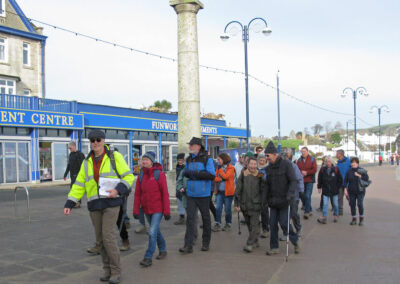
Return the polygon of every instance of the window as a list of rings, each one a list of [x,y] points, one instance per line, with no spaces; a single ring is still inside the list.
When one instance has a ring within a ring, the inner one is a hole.
[[[30,44],[24,42],[23,45],[23,64],[24,66],[28,66],[32,65],[30,63]]]
[[[29,91],[31,90],[25,89],[23,94],[26,96],[30,96],[31,92]]]
[[[0,16],[5,17],[6,13],[5,14],[6,10],[5,12],[6,7],[5,4],[5,0],[0,0]]]
[[[8,58],[7,57],[7,39],[5,38],[0,37],[0,62],[7,62]]]
[[[7,79],[0,78],[0,94],[16,94],[16,85],[15,81],[11,80],[7,80]]]

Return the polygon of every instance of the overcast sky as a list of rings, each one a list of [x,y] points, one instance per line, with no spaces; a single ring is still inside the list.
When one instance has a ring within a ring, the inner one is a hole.
[[[272,0],[203,0],[205,7],[198,15],[199,50],[200,64],[244,71],[244,50],[240,35],[222,43],[219,37],[227,23],[232,20],[238,20],[245,24],[254,17],[264,17],[273,32],[268,38],[252,30],[249,45],[249,73],[272,85],[276,84],[276,71],[280,69],[280,88],[290,94],[324,107],[351,114],[353,110],[352,98],[340,98],[343,88],[365,86],[370,95],[358,99],[358,115],[370,124],[377,124],[377,114],[372,115],[368,112],[371,106],[385,104],[390,107],[391,112],[382,116],[383,123],[400,122],[399,68],[400,64],[400,0],[335,0]],[[136,108],[150,104],[159,99],[169,99],[177,110],[177,67],[175,63],[109,46],[82,38],[45,26],[44,34],[48,36],[46,59],[47,97],[53,98]],[[177,48],[177,16],[167,0],[115,0],[111,1],[99,0],[17,0],[28,17],[140,49],[176,58]],[[244,76],[202,69],[200,75],[201,110],[205,112],[223,113],[232,126],[245,126],[245,93]],[[273,136],[277,133],[276,91],[250,79],[250,123],[255,135]],[[292,129],[297,131],[318,123],[341,121],[343,125],[353,117],[328,113],[300,103],[281,95],[281,126],[283,135],[288,135]],[[368,127],[365,123],[360,122],[359,128]]]

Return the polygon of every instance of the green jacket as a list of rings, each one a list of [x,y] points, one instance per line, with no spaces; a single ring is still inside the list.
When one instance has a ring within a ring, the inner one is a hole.
[[[188,178],[186,177],[184,177],[184,170],[181,170],[176,182],[176,197],[182,201],[184,209],[185,208],[187,208],[187,198],[186,191]],[[181,189],[183,188],[186,190],[182,193],[180,192],[180,188]]]
[[[65,208],[72,208],[83,196],[86,192],[88,204],[88,209],[91,211],[98,210],[111,207],[120,206],[123,204],[123,197],[129,194],[134,180],[134,177],[129,167],[122,156],[119,152],[113,151],[116,169],[121,179],[116,188],[119,194],[116,198],[109,198],[106,196],[102,196],[99,194],[98,185],[94,177],[94,170],[92,156],[92,151],[82,164],[78,175],[68,195],[68,199],[65,205]],[[109,157],[112,153],[106,145],[105,148],[106,153],[103,158],[99,172],[99,177],[112,178],[118,179],[119,177],[112,168],[111,161]]]
[[[263,178],[263,174],[257,171],[253,174],[247,169],[242,172],[238,179],[237,185],[235,193],[235,207],[240,206],[241,211],[261,211],[262,207],[262,192],[264,189],[265,183]]]

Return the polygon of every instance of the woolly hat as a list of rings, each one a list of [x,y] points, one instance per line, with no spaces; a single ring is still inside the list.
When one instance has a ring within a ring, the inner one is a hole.
[[[105,139],[105,133],[103,131],[99,130],[92,130],[88,135],[88,139],[96,138],[100,138]]]
[[[265,154],[261,152],[261,153],[258,154],[257,158],[259,159],[263,158],[266,159],[266,158]]]
[[[179,153],[177,156],[177,160],[184,159],[185,157],[185,153]]]
[[[150,151],[148,152],[147,152],[142,156],[142,160],[143,158],[147,158],[154,164],[156,160],[156,154],[154,152]]]
[[[254,157],[254,153],[250,151],[246,153],[245,156],[246,157]]]
[[[278,152],[277,149],[272,141],[270,141],[267,146],[264,152],[266,153],[264,154],[276,154]]]

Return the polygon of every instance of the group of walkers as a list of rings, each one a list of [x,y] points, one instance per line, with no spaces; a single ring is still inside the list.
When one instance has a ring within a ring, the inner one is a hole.
[[[216,162],[211,158],[202,144],[202,139],[194,137],[189,142],[189,154],[180,153],[177,157],[176,176],[176,194],[178,206],[178,219],[174,225],[187,225],[183,245],[179,250],[182,255],[191,254],[198,237],[198,229],[202,229],[201,251],[206,252],[210,250],[212,232],[232,231],[232,203],[237,212],[239,221],[241,212],[249,234],[243,250],[248,253],[259,247],[259,238],[270,238],[267,255],[279,254],[279,226],[287,240],[293,244],[295,253],[300,253],[302,228],[299,205],[301,199],[304,210],[304,219],[309,219],[312,215],[311,198],[317,170],[316,160],[309,153],[305,146],[302,150],[302,157],[296,161],[292,161],[293,153],[290,148],[279,154],[277,149],[271,140],[264,150],[261,146],[256,148],[256,153],[249,152],[240,156],[239,160],[233,167],[229,154],[220,153]],[[117,224],[123,243],[124,250],[129,249],[129,240],[124,220],[126,216],[126,203],[135,179],[122,155],[105,144],[105,133],[99,130],[95,130],[88,134],[92,149],[80,167],[69,165],[71,173],[71,188],[63,213],[68,216],[86,192],[90,214],[96,237],[96,246],[102,257],[104,274],[99,280],[111,283],[119,283],[121,275],[120,255],[115,230]],[[152,151],[142,155],[140,172],[136,179],[133,209],[133,215],[144,227],[144,216],[148,223],[148,247],[140,264],[143,268],[151,266],[154,253],[158,250],[157,261],[167,258],[167,246],[160,229],[160,224],[163,218],[167,221],[171,219],[169,195],[166,176]],[[332,158],[327,157],[318,174],[318,188],[322,195],[322,215],[317,221],[326,225],[330,199],[334,209],[334,223],[343,212],[343,196],[349,199],[352,215],[352,225],[356,223],[356,203],[359,210],[359,224],[362,225],[364,217],[363,202],[366,187],[369,181],[366,171],[360,168],[358,159],[344,157],[344,151],[337,151],[338,163],[336,167]],[[75,163],[79,154],[71,154],[69,163]],[[215,193],[216,208],[212,198]],[[212,223],[210,211],[215,219]],[[199,211],[201,218],[201,225],[198,219]]]

